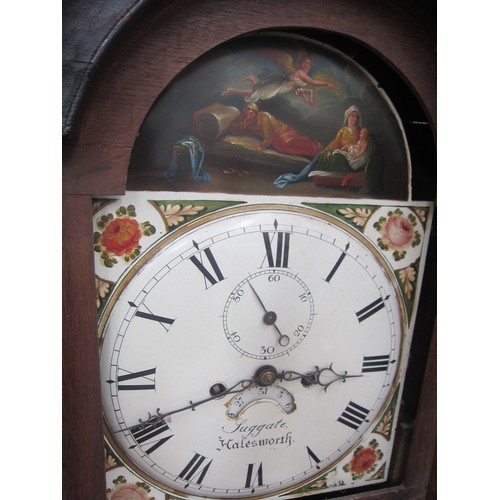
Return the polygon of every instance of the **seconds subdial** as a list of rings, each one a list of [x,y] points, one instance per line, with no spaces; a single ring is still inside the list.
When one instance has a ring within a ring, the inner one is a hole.
[[[284,269],[267,269],[252,274],[237,285],[230,295],[224,307],[223,322],[226,337],[234,348],[247,357],[266,360],[279,357],[287,353],[299,345],[310,330],[314,316],[314,302],[310,291],[305,283],[296,275]]]

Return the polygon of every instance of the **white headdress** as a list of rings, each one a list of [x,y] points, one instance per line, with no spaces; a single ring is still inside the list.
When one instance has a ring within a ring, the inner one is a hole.
[[[358,121],[357,125],[360,127],[362,127],[361,119],[361,115],[359,109],[356,105],[352,105],[352,106],[348,108],[345,112],[344,117],[344,126],[346,126],[348,117],[353,111],[357,112],[358,116]]]

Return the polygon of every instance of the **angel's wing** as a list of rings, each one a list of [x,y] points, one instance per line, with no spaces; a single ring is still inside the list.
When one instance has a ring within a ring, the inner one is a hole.
[[[256,49],[257,53],[261,55],[268,60],[278,65],[283,73],[287,74],[291,72],[295,69],[294,64],[293,57],[289,54],[279,49],[265,48]]]

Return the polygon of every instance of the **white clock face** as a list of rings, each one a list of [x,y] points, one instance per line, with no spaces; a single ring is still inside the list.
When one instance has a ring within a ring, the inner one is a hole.
[[[273,206],[256,206],[229,210],[187,226],[168,237],[120,286],[103,320],[101,354],[102,393],[108,440],[128,466],[161,489],[200,497],[241,498],[278,495],[310,480],[343,458],[373,426],[393,393],[398,376],[404,335],[404,324],[399,293],[383,261],[373,254],[368,243],[349,228],[311,210]]]

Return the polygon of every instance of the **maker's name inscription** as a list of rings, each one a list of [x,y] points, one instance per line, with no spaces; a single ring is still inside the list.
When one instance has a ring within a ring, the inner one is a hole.
[[[293,442],[292,432],[287,430],[287,423],[282,419],[269,423],[249,425],[247,419],[239,419],[231,426],[226,426],[222,427],[222,432],[226,434],[218,437],[219,443],[218,451],[260,447],[273,447],[280,446],[289,447]]]

